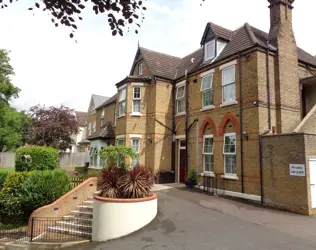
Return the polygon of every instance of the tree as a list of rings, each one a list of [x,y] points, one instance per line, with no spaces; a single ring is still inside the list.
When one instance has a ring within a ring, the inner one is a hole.
[[[14,71],[13,68],[10,63],[10,59],[8,55],[10,53],[6,50],[0,49],[0,107],[6,105],[8,105],[10,100],[14,99],[12,98],[17,98],[20,91],[20,89],[16,87],[12,84],[11,79],[10,77],[14,75]]]
[[[30,7],[29,10],[41,9],[44,11],[48,11],[52,16],[51,21],[57,28],[59,24],[67,26],[72,29],[72,33],[70,33],[70,37],[73,38],[73,33],[77,28],[76,22],[82,19],[81,14],[82,10],[86,8],[89,5],[96,14],[107,14],[107,20],[112,31],[114,37],[117,33],[123,36],[123,27],[128,26],[134,23],[140,28],[140,23],[144,18],[143,12],[147,8],[143,6],[143,2],[138,0],[67,0],[41,0],[34,3],[36,8]],[[0,6],[2,9],[9,6],[5,3],[11,2],[12,4],[13,0],[0,0]],[[138,33],[137,28],[134,32]]]
[[[53,107],[55,106],[48,107],[37,105],[30,108],[31,118],[31,122],[29,126],[28,133],[28,143],[33,145],[48,146],[64,151],[71,148],[73,142],[72,135],[77,134],[79,130],[78,129],[78,123],[75,114],[74,110],[62,105],[59,107]]]
[[[0,107],[0,152],[2,152],[16,148],[24,144],[23,138],[24,136],[22,131],[26,128],[29,120],[28,116],[23,112],[18,112],[13,108],[8,106]]]

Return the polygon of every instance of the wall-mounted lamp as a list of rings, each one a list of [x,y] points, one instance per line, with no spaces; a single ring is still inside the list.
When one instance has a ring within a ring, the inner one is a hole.
[[[253,105],[257,105],[258,103],[258,101],[256,99],[254,102],[253,100]]]
[[[247,132],[243,131],[245,132],[242,132],[242,136],[247,140],[248,140],[248,136]]]
[[[152,139],[151,136],[147,136],[147,139],[149,143],[152,143]]]

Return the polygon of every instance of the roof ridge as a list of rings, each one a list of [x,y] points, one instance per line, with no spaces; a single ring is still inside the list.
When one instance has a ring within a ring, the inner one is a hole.
[[[259,43],[258,39],[257,39],[252,30],[248,22],[247,21],[244,25],[244,26],[251,41],[254,45],[258,45]]]
[[[138,47],[141,49],[144,49],[148,51],[154,52],[159,54],[168,56],[173,57],[180,59],[182,58],[180,57],[174,56],[166,53],[160,52],[146,48],[142,47]]]

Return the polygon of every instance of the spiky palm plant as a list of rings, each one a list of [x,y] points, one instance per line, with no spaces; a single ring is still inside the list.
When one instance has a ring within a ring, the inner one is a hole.
[[[97,185],[99,190],[101,191],[100,196],[108,198],[120,198],[121,196],[119,186],[119,182],[120,176],[122,176],[123,175],[122,170],[116,167],[103,168],[98,178],[98,182]]]
[[[147,168],[141,167],[138,165],[133,168],[128,170],[126,174],[122,175],[119,179],[119,184],[120,194],[122,198],[142,198],[147,197],[151,195],[151,188],[153,185],[153,178],[151,170]]]

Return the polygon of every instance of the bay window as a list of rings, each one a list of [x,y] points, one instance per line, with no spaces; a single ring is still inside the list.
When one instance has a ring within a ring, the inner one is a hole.
[[[141,112],[141,87],[139,86],[134,86],[133,89],[133,105],[132,110],[133,114],[140,114]]]
[[[180,114],[185,112],[185,85],[179,85],[181,86],[177,86],[176,95],[176,104],[177,114]]]
[[[223,104],[228,103],[232,103],[236,101],[236,93],[235,74],[235,65],[222,69],[222,102]]]
[[[211,74],[204,76],[202,79],[201,85],[202,99],[202,108],[204,108],[211,107],[213,104],[213,74]]]
[[[119,115],[121,116],[125,115],[126,109],[126,88],[124,88],[120,90],[119,95]]]
[[[213,135],[205,135],[203,138],[203,167],[204,173],[209,174],[214,173],[214,159],[213,154],[214,146]]]
[[[224,157],[224,171],[225,175],[236,175],[236,134],[234,133],[227,133],[225,134],[224,135],[223,151]]]

